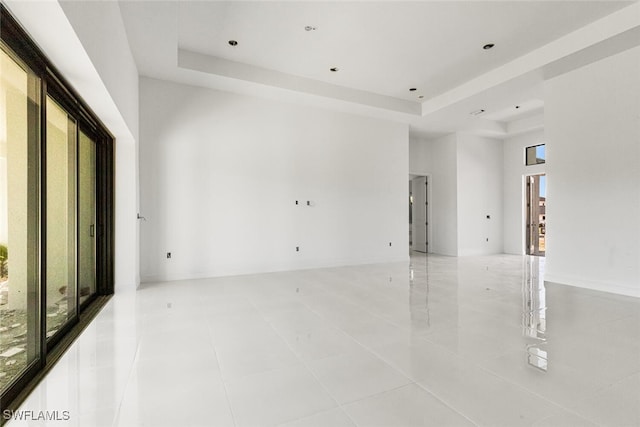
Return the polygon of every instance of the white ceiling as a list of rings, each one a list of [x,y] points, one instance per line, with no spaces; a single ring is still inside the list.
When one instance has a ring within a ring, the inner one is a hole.
[[[123,18],[140,74],[209,87],[385,117],[410,123],[413,131],[433,135],[455,130],[480,129],[480,133],[499,136],[508,132],[504,123],[541,114],[543,107],[540,81],[544,78],[544,66],[562,59],[547,47],[571,37],[571,32],[592,26],[601,37],[593,39],[593,46],[604,39],[603,23],[623,21],[622,9],[637,13],[637,2],[601,1],[546,1],[359,1],[353,2],[275,1],[180,1],[166,2],[120,1]],[[532,58],[525,68],[516,66],[520,58]],[[568,56],[582,50],[576,46],[560,55]],[[477,109],[486,109],[485,113],[476,117],[468,113]],[[496,44],[492,50],[481,49],[486,42]],[[229,46],[228,40],[237,40],[238,46]],[[305,26],[317,27],[315,31],[305,31]],[[330,67],[339,67],[339,72],[330,72]]]

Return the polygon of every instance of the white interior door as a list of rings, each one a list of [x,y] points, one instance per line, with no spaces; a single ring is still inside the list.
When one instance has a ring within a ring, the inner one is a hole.
[[[427,232],[428,228],[427,201],[427,177],[417,177],[413,179],[413,246],[414,250],[425,253],[428,251]]]

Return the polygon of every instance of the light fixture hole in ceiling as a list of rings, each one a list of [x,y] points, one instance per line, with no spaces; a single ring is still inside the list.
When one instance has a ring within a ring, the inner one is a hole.
[[[339,68],[335,67],[334,67],[330,68],[331,73],[332,72],[336,72],[339,71]]]
[[[495,45],[496,44],[490,43],[483,45],[483,49],[486,50],[492,49]]]
[[[419,95],[418,97],[419,99],[423,99],[425,97],[423,95]]]
[[[313,31],[317,30],[317,27],[311,26],[305,26],[305,31]]]
[[[229,39],[228,44],[234,47],[238,45],[238,42],[235,40],[230,40]]]
[[[471,115],[476,116],[483,114],[485,111],[484,109],[481,109],[474,111],[470,113]]]
[[[409,91],[415,91],[418,89],[416,88],[410,88]]]

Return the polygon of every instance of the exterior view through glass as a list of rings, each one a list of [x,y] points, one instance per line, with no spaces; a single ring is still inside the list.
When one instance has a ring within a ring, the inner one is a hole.
[[[6,46],[0,44],[0,242],[0,392],[10,386],[39,356],[39,291],[37,270],[38,212],[38,173],[40,81]]]

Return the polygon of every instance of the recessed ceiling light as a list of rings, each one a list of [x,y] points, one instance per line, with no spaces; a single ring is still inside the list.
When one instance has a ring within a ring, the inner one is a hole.
[[[476,116],[480,115],[486,111],[484,109],[480,109],[475,111],[474,111],[470,113],[471,115]]]
[[[515,108],[518,109],[521,107],[518,105],[516,105]]]
[[[336,67],[334,67],[330,68],[331,73],[332,72],[336,72],[340,70]]]
[[[416,88],[410,88],[409,91],[415,91],[418,89]]]
[[[235,40],[230,40],[228,41],[229,45],[233,46],[237,46],[238,44],[239,43]]]
[[[311,26],[305,26],[305,31],[313,31],[317,30],[317,27]]]
[[[487,43],[489,44],[485,44],[483,47],[484,50],[488,50],[494,47],[495,45],[492,43]]]

